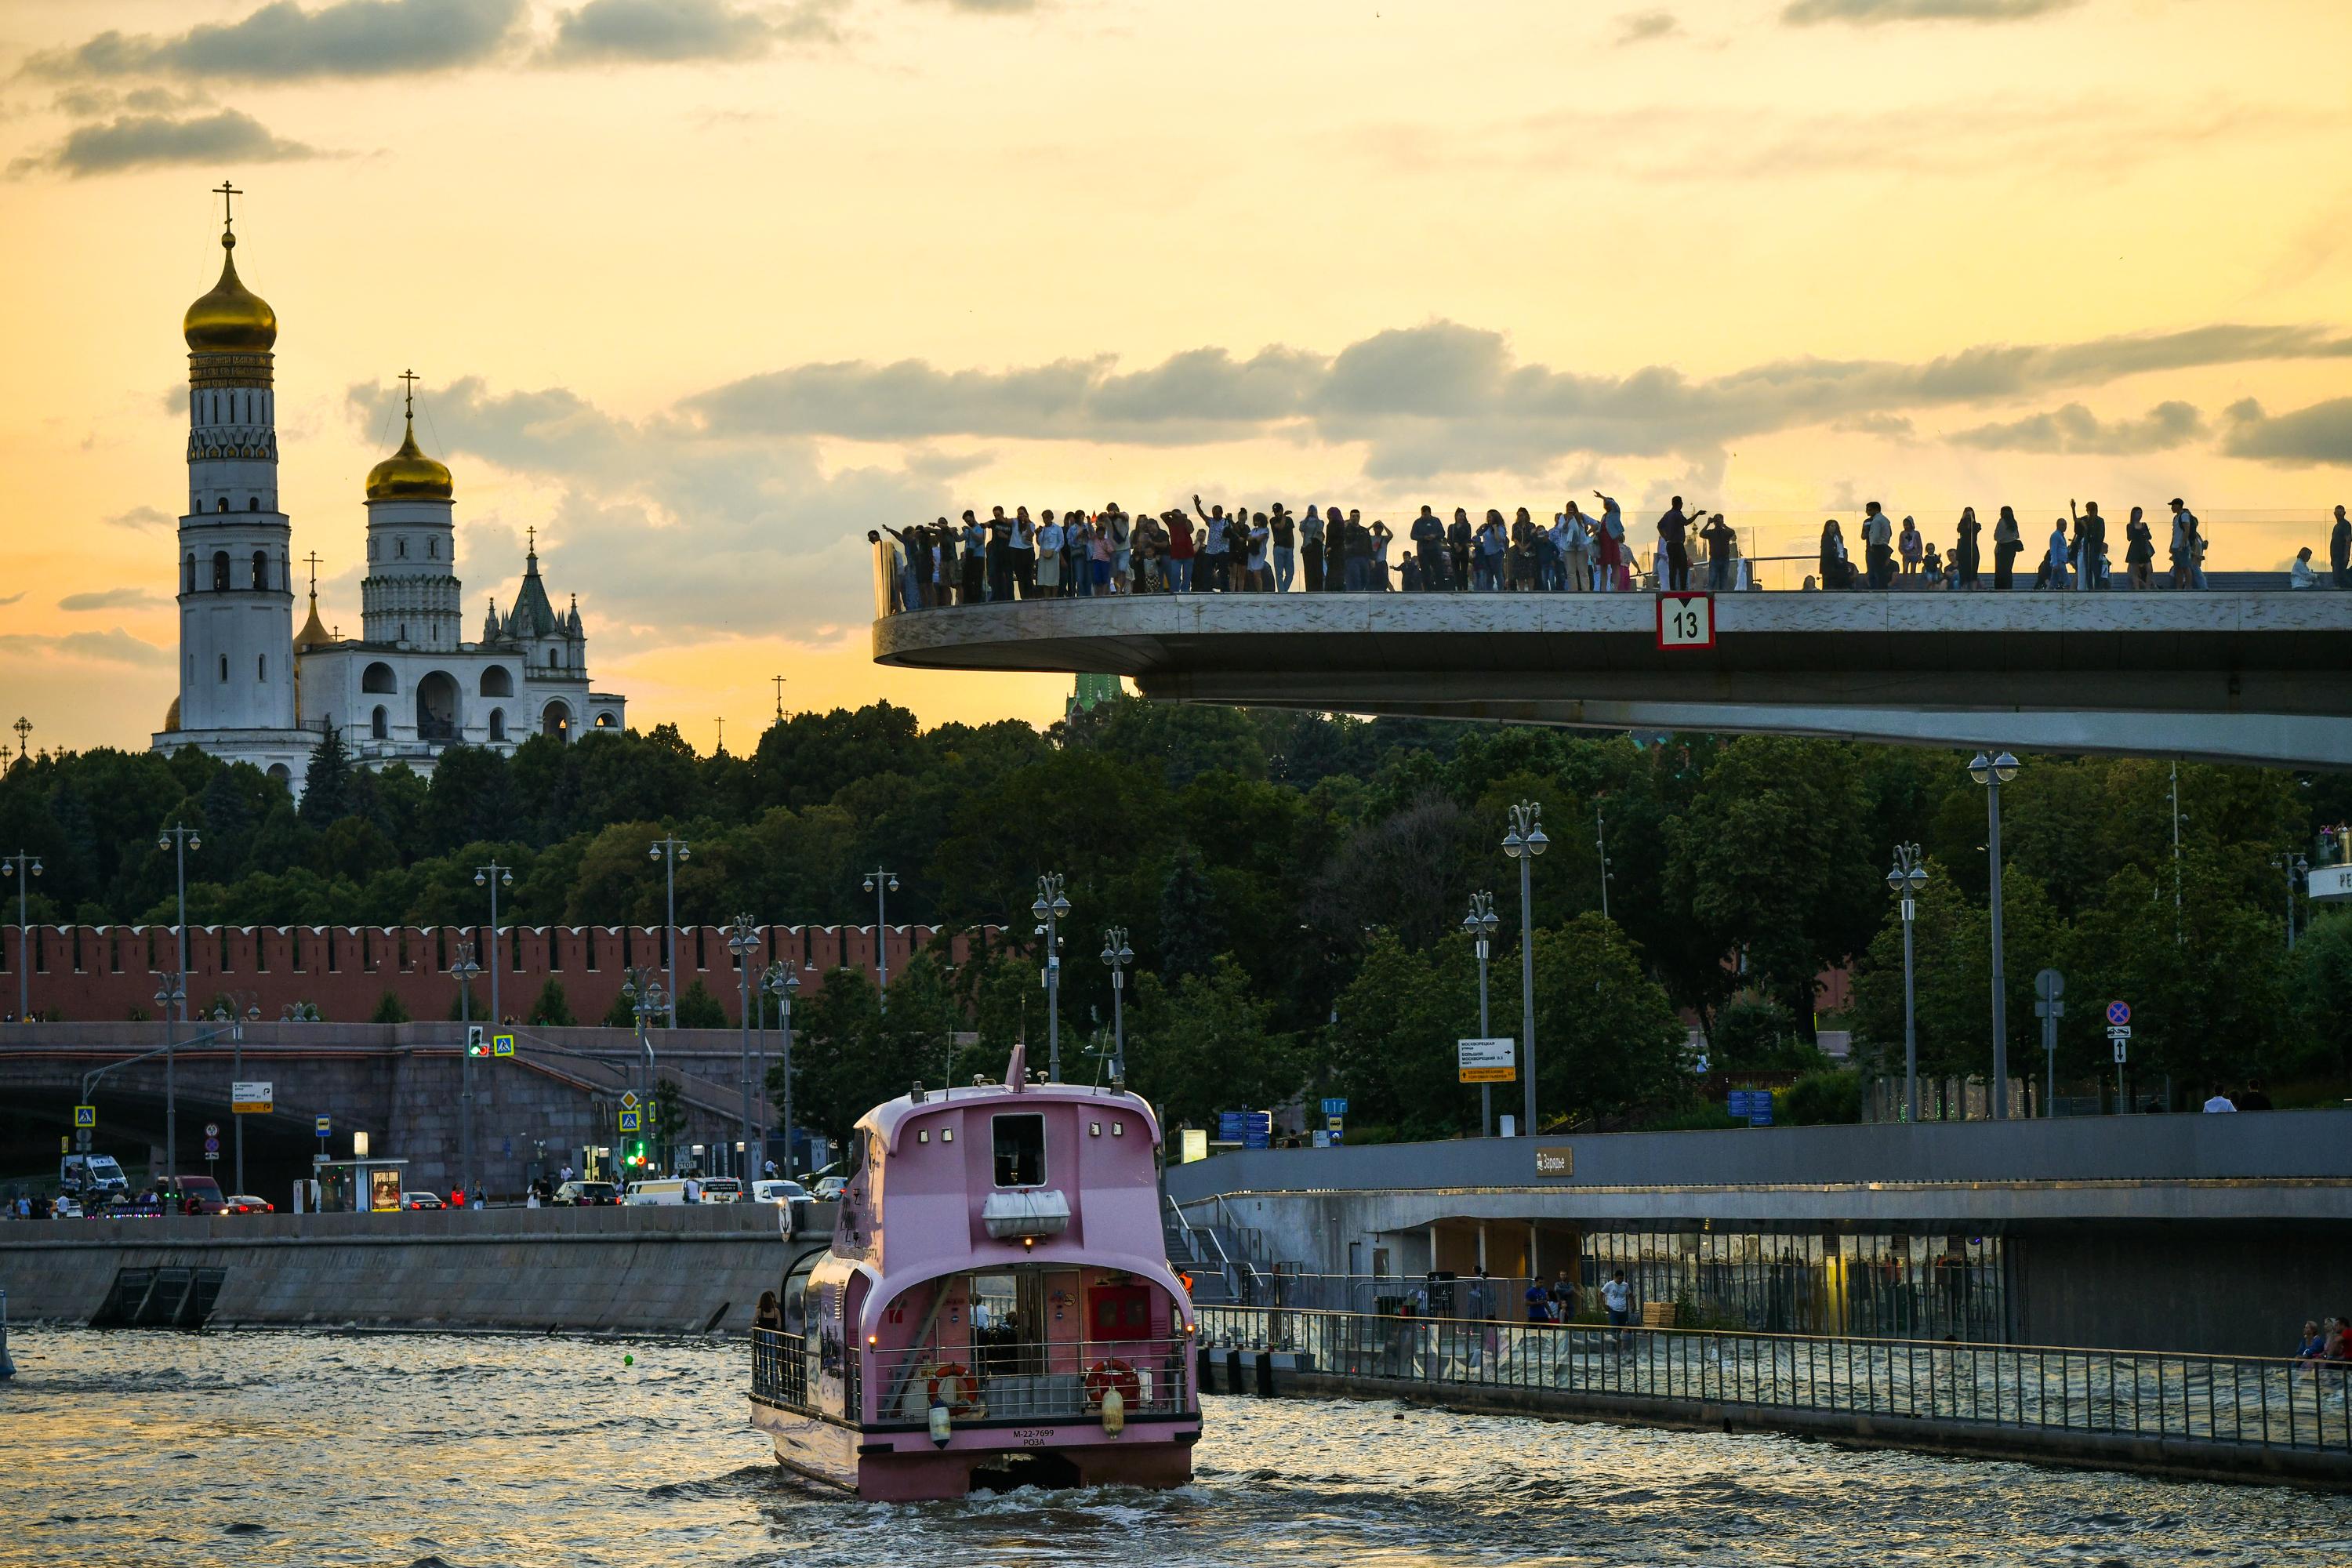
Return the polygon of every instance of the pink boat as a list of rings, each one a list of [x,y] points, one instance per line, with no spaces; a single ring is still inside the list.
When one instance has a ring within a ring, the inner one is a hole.
[[[773,1324],[754,1329],[751,1417],[789,1468],[873,1500],[924,1500],[1013,1485],[1174,1487],[1187,1482],[1201,1427],[1191,1300],[1164,1258],[1156,1158],[1160,1133],[1148,1104],[1124,1089],[1031,1082],[1017,1047],[1003,1083],[913,1093],[875,1108],[856,1124],[832,1245],[789,1260]]]

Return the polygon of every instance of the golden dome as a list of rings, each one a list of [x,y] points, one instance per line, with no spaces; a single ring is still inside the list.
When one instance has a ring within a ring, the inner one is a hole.
[[[234,235],[225,234],[222,240],[225,252],[223,274],[214,289],[189,306],[184,317],[184,335],[190,350],[198,353],[267,353],[273,347],[277,332],[276,316],[268,303],[245,288],[235,270],[233,258]]]
[[[412,418],[408,420],[403,444],[394,455],[378,463],[369,471],[364,492],[367,500],[426,500],[446,502],[453,500],[453,479],[446,466],[425,455],[416,444]]]
[[[294,646],[298,652],[328,645],[331,639],[318,615],[315,591],[313,587],[310,598],[309,616],[304,626],[295,636]],[[298,663],[296,676],[298,693],[299,683],[299,668]]]
[[[181,714],[181,700],[175,697],[170,703],[163,728],[165,732],[175,732],[180,729]]]

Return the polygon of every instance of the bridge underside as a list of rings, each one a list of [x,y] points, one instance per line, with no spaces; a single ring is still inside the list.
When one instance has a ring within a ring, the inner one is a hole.
[[[874,625],[877,661],[918,668],[1119,673],[1154,700],[1591,727],[1810,733],[1909,743],[2137,753],[2299,765],[2352,766],[2352,721],[2342,695],[2341,671],[2352,666],[2352,595],[2319,592],[2160,595],[1722,595],[1716,599],[1717,645],[1707,649],[1661,649],[1651,595],[1191,595],[986,605],[902,614]]]

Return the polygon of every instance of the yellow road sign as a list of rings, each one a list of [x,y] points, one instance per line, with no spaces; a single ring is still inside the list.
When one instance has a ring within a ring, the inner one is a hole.
[[[96,1108],[92,1105],[77,1105],[74,1109],[74,1126],[79,1129],[86,1129],[94,1128],[97,1124]]]

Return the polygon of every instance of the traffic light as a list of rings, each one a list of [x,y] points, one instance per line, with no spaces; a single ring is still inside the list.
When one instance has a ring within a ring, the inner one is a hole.
[[[643,1139],[633,1139],[626,1142],[625,1148],[625,1163],[633,1167],[643,1167],[646,1163],[646,1144]]]
[[[482,1026],[469,1026],[467,1043],[467,1055],[472,1058],[487,1058],[490,1053],[486,1038],[486,1031]]]

